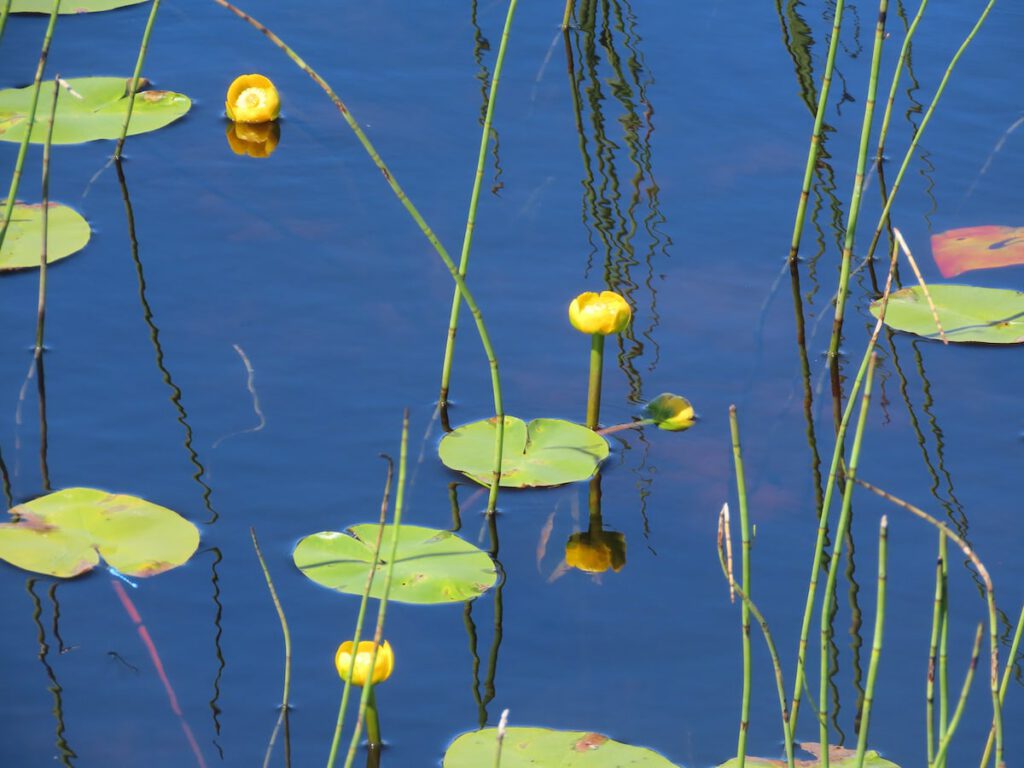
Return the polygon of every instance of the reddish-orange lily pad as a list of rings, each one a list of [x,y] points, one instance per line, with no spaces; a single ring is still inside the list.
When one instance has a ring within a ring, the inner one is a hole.
[[[943,277],[949,278],[971,270],[987,269],[1024,264],[1024,227],[1015,227],[995,225],[984,225],[950,230],[932,236],[931,241],[933,257]]]

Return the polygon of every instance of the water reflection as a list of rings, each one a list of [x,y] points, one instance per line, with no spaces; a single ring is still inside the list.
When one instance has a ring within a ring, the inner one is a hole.
[[[626,565],[626,541],[624,533],[603,529],[601,498],[601,476],[599,472],[590,480],[588,498],[589,521],[588,530],[581,532],[574,532],[565,545],[565,561],[567,566],[591,574],[600,574],[610,570],[618,574]]]
[[[55,743],[60,763],[67,768],[73,768],[72,758],[78,757],[67,741],[65,734],[66,728],[63,709],[63,690],[58,681],[54,670],[48,660],[50,647],[46,640],[46,633],[41,620],[42,603],[34,588],[38,579],[32,577],[26,581],[26,590],[33,601],[33,611],[32,618],[36,628],[39,647],[38,657],[44,668],[49,684],[48,689],[53,697],[54,705],[52,711],[56,722]],[[56,595],[56,582],[49,591],[49,596],[53,606],[55,628],[59,611]],[[61,652],[64,651],[63,641],[59,641]]]
[[[655,259],[667,256],[671,240],[661,229],[666,220],[660,209],[659,190],[652,168],[653,107],[646,90],[653,80],[646,67],[632,6],[624,0],[587,0],[576,5],[576,24],[564,34],[567,68],[583,168],[582,222],[588,234],[587,273],[599,262],[607,287],[623,295],[635,310],[646,293],[650,319],[646,327],[631,326],[618,337],[618,363],[629,383],[631,403],[643,402],[642,379],[636,365],[645,353],[645,341],[652,347],[647,370],[655,369],[660,351],[653,333],[658,324]],[[620,173],[629,175],[626,185],[620,184]],[[617,131],[609,130],[617,122]],[[642,274],[637,273],[642,261]]]
[[[247,156],[260,159],[268,158],[275,151],[280,140],[280,128],[277,121],[253,124],[229,122],[226,126],[226,136],[229,147],[236,155]]]
[[[478,69],[476,79],[480,82],[481,104],[478,120],[478,124],[483,127],[485,120],[490,91],[491,73],[484,61],[484,55],[491,50],[490,42],[483,34],[478,21],[478,0],[472,0],[471,7],[471,24],[474,34],[473,57]],[[500,139],[498,131],[492,122],[489,134],[494,173],[492,180],[491,193],[496,195],[504,186],[502,179],[502,169],[500,161]]]

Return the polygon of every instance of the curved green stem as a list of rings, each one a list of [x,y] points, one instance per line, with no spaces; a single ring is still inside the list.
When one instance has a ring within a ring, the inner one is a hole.
[[[10,10],[12,4],[12,0],[5,0],[4,6],[0,11],[0,41],[2,39],[7,20],[11,13]]]
[[[814,171],[816,167],[821,147],[821,139],[825,115],[833,74],[835,60],[839,42],[844,0],[836,0],[832,31],[823,74],[821,90],[819,96],[805,170],[793,231],[788,259],[790,263],[794,262],[798,254]]]
[[[999,691],[999,697],[1000,705],[1004,702],[1010,679],[1015,663],[1024,630],[1024,607],[1023,605],[1018,620],[1007,658],[1007,663],[1003,675]],[[987,739],[982,759],[980,764],[982,768],[986,767],[991,756],[995,732],[992,727]]]
[[[26,122],[25,134],[20,145],[5,204],[2,221],[0,221],[0,250],[6,235],[16,199],[28,146],[35,123],[35,118],[40,94],[42,77],[44,72],[61,0],[55,0],[44,36],[41,50],[33,83],[33,93]]]
[[[859,216],[871,129],[875,107],[879,72],[885,29],[888,0],[880,0],[878,21],[876,27],[867,97],[864,109],[855,178],[846,225],[832,334],[828,353],[830,362],[836,361],[838,354],[856,230]],[[827,755],[823,759],[827,764]]]
[[[597,333],[592,335],[591,344],[586,421],[586,427],[595,431],[598,427],[599,423],[602,386],[603,362],[605,339],[604,335]]]
[[[482,185],[495,104],[511,26],[518,0],[510,0],[508,10],[496,60],[484,119],[476,169],[473,184],[459,265],[459,274],[464,278],[467,272],[469,257],[475,229],[477,208]],[[456,335],[462,296],[461,290],[457,285],[452,300],[449,325],[442,368],[439,403],[442,409],[447,406]]]
[[[138,91],[141,72],[147,52],[149,41],[161,0],[152,0],[151,10],[143,34],[132,79],[129,86],[127,108],[120,136],[115,149],[114,158],[120,158],[126,138],[133,110],[135,97]]]
[[[274,33],[255,19],[225,0],[213,0],[258,30],[316,82],[331,100],[405,209],[417,224],[446,266],[472,314],[489,363],[496,424],[495,437],[494,460],[487,510],[489,514],[495,512],[501,471],[501,461],[505,425],[498,363],[480,310],[464,279],[444,247],[408,197],[347,108],[328,83]]]
[[[947,732],[941,742],[935,760],[935,766],[940,767],[945,766],[946,754],[953,735],[962,716],[978,662],[983,631],[983,624],[979,623],[977,629],[970,660],[964,682],[958,702],[948,726]]]

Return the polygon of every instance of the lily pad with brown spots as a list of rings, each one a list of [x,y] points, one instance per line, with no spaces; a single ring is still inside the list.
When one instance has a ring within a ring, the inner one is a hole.
[[[664,757],[647,748],[619,743],[599,733],[583,731],[565,731],[528,727],[509,727],[503,741],[500,765],[504,768],[680,768]],[[496,764],[497,728],[486,728],[460,735],[452,743],[444,755],[443,768],[477,768]]]

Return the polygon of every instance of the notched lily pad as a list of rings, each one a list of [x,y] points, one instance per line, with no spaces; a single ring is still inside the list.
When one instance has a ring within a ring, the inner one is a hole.
[[[608,444],[604,438],[584,426],[559,419],[539,418],[527,423],[515,417],[505,416],[504,440],[500,486],[518,488],[554,486],[589,479],[609,453]],[[489,485],[492,477],[496,421],[492,418],[461,426],[445,436],[439,445],[439,455],[444,464],[484,485]]]
[[[856,764],[856,751],[838,746],[829,746],[828,750],[829,760],[829,765],[835,768],[854,768]],[[816,742],[798,744],[799,748],[811,755],[812,759],[796,759],[794,764],[800,768],[816,768],[821,765],[821,744]],[[882,758],[876,751],[867,750],[863,764],[864,768],[899,768],[898,765]],[[771,759],[748,756],[745,759],[745,765],[751,768],[775,768],[788,765],[784,759]],[[734,758],[722,764],[717,768],[735,768],[739,762]]]
[[[62,88],[59,95],[52,140],[53,144],[68,144],[119,138],[129,103],[127,96],[131,78],[103,77],[70,78],[67,82],[74,94]],[[159,129],[185,115],[191,107],[191,100],[183,94],[161,90],[141,90],[135,95],[128,135],[134,135]],[[23,139],[28,123],[33,86],[0,90],[0,140],[18,142]],[[30,142],[44,143],[49,124],[48,110],[40,107],[37,111]],[[41,85],[39,105],[48,105],[52,101],[55,82],[49,81]]]
[[[42,235],[42,204],[15,203],[0,254],[0,271],[39,267]],[[72,208],[56,203],[50,203],[48,213],[47,264],[52,263],[71,255],[85,247],[91,236],[90,227],[82,215]],[[0,201],[0,211],[5,203]]]
[[[489,555],[449,531],[403,524],[399,529],[395,564],[389,600],[423,604],[458,602],[474,599],[495,584],[497,577],[495,566]],[[362,524],[351,527],[345,532],[320,532],[301,539],[292,554],[297,567],[314,582],[343,593],[361,595],[365,589],[367,577],[374,564],[374,547],[379,529],[378,524]],[[387,562],[377,562],[371,596],[379,598],[383,596]],[[390,555],[396,528],[392,525],[385,525],[380,553],[382,560]]]
[[[947,284],[929,286],[930,293],[947,339],[951,342],[971,342],[995,344],[1009,344],[1024,343],[1024,292],[1010,290]],[[926,297],[918,285],[891,294],[884,322],[894,329],[908,332],[932,339],[939,339],[939,334]],[[877,300],[869,307],[873,316],[878,317],[882,300]]]
[[[102,560],[123,574],[139,577],[156,575],[185,563],[196,551],[199,541],[198,528],[171,510],[132,496],[87,488],[68,488],[47,495],[9,509],[15,522],[0,524],[0,558],[22,569],[63,578],[73,577],[92,569]]]
[[[679,768],[664,757],[649,749],[623,744],[598,733],[578,731],[560,731],[543,728],[509,727],[506,733],[501,754],[501,768]],[[487,728],[460,735],[450,745],[443,758],[443,768],[478,768],[495,764],[497,728]]]
[[[62,15],[97,12],[105,11],[146,2],[148,0],[63,0],[58,12]],[[13,0],[11,7],[11,13],[39,13],[48,15],[52,12],[53,4],[52,0]]]

